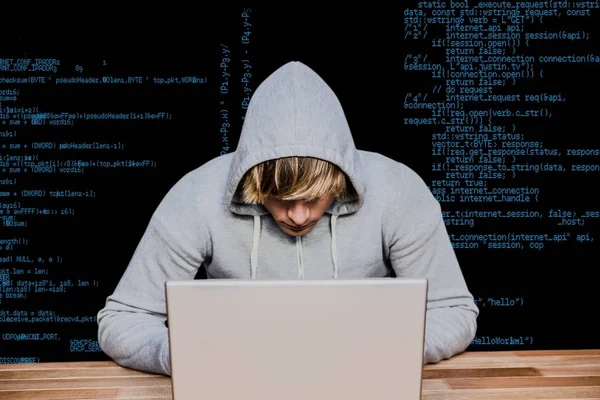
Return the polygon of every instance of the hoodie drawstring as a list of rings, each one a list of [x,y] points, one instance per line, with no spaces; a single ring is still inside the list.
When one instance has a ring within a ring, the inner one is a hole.
[[[336,235],[336,229],[337,215],[331,215],[331,220],[330,218],[331,226],[331,249],[332,259],[334,267],[334,273],[333,275],[334,279],[338,279],[338,270],[337,255],[336,240],[337,242]]]
[[[258,248],[260,233],[260,216],[256,215],[254,217],[254,228],[253,241],[251,255],[251,267],[252,279],[256,279],[257,265]]]
[[[251,278],[256,280],[258,260],[258,249],[260,234],[260,216],[254,216],[254,225],[253,240],[250,260],[251,268]],[[338,279],[339,270],[337,261],[336,234],[336,229],[337,215],[331,215],[330,221],[331,223],[331,254],[334,267],[333,278]],[[304,265],[302,247],[302,238],[298,235],[296,239],[297,261],[299,278],[304,280]]]
[[[299,279],[303,280],[304,278],[304,266],[302,248],[302,240],[301,236],[297,236],[296,239],[297,261],[298,271],[298,275]]]

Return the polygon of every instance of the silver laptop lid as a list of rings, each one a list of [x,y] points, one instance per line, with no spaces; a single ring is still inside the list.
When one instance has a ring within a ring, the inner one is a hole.
[[[271,400],[329,400],[334,399],[421,400],[421,391],[427,286],[427,280],[390,278],[371,278],[354,280],[292,281],[270,280],[253,281],[228,279],[219,280],[169,281],[166,285],[168,322],[174,399]]]

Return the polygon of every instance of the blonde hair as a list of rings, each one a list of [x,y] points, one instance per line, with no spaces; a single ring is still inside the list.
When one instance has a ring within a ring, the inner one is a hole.
[[[243,202],[251,204],[262,204],[266,197],[271,197],[280,200],[297,200],[314,201],[331,194],[343,200],[356,193],[347,175],[336,165],[327,161],[310,157],[299,157],[293,156],[266,161],[251,168],[243,177],[241,183],[241,198]]]

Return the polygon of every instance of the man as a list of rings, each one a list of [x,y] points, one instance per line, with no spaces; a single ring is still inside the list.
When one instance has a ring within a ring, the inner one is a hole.
[[[336,279],[392,276],[428,278],[429,284],[424,358],[426,363],[433,363],[465,350],[475,336],[478,310],[467,287],[446,231],[439,204],[420,177],[408,167],[380,154],[357,150],[340,103],[331,89],[315,72],[300,62],[289,62],[270,75],[256,90],[250,102],[236,151],[213,159],[182,177],[166,195],[151,217],[146,230],[120,282],[98,315],[100,347],[121,366],[170,376],[170,364],[164,292],[164,281],[194,279],[199,267],[204,267],[208,278],[257,279]]]

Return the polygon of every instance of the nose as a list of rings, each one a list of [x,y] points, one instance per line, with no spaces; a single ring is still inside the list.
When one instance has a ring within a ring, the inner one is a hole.
[[[292,204],[288,207],[287,214],[288,218],[297,226],[302,226],[306,224],[310,216],[310,209],[306,203],[302,201],[297,201],[290,203]]]

